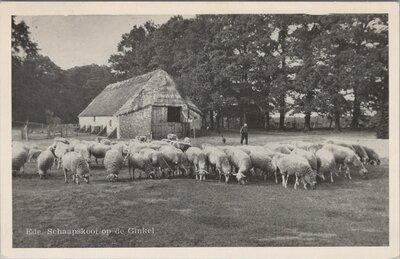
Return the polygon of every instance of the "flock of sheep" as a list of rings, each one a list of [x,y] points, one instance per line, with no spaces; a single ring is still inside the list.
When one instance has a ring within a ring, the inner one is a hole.
[[[143,137],[138,137],[129,141],[118,141],[112,142],[108,139],[98,137],[93,141],[88,141],[75,139],[55,138],[54,143],[45,150],[41,150],[35,145],[29,145],[19,142],[12,142],[12,163],[13,175],[17,171],[24,172],[24,165],[27,161],[36,160],[38,172],[40,179],[46,178],[48,172],[54,165],[63,170],[66,184],[68,182],[67,175],[71,172],[73,181],[79,185],[80,178],[89,184],[91,158],[94,157],[97,165],[102,158],[108,181],[117,181],[119,173],[127,161],[130,179],[133,180],[135,169],[140,169],[139,179],[144,172],[148,177],[153,178],[169,177],[194,174],[196,179],[201,181],[205,179],[205,176],[213,172],[221,182],[224,178],[227,183],[232,175],[241,184],[245,184],[248,178],[260,173],[266,181],[268,175],[274,175],[276,184],[278,181],[278,174],[282,175],[282,185],[287,188],[288,178],[293,175],[295,179],[294,189],[301,183],[306,190],[308,185],[314,189],[318,178],[325,180],[325,175],[329,173],[331,182],[333,182],[333,175],[343,170],[346,178],[351,179],[349,167],[356,167],[364,179],[367,175],[366,163],[380,165],[379,155],[372,149],[361,145],[335,141],[328,141],[321,143],[315,143],[300,141],[296,141],[285,143],[269,143],[264,146],[250,146],[246,145],[234,146],[227,145],[215,146],[204,144],[200,147],[191,146],[189,137],[181,141],[173,134],[169,134],[167,139],[159,141],[150,141]]]

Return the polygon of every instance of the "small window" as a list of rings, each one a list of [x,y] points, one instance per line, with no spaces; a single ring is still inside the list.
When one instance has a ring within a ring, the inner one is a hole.
[[[168,107],[167,116],[167,122],[180,122],[180,119],[181,107]]]
[[[96,116],[93,116],[93,120],[95,123],[96,119]]]

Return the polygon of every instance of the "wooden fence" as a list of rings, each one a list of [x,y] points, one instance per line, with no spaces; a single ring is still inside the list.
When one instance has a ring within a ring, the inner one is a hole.
[[[13,139],[21,137],[21,140],[33,140],[46,139],[53,138],[58,136],[63,137],[69,137],[78,136],[79,132],[79,124],[66,124],[50,125],[42,123],[30,122],[29,123],[18,121],[14,121],[12,126],[13,132]],[[20,134],[15,133],[19,130]]]

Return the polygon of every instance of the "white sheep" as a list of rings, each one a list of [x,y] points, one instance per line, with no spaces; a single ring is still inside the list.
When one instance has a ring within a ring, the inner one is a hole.
[[[264,147],[274,152],[277,152],[285,154],[290,154],[293,149],[294,149],[292,145],[279,143],[269,143],[264,146]]]
[[[361,162],[364,164],[368,163],[369,159],[368,155],[364,147],[360,145],[356,144],[352,144],[353,148],[358,156]]]
[[[191,164],[194,168],[196,179],[197,180],[201,180],[199,181],[205,180],[205,174],[209,174],[206,170],[207,157],[205,153],[199,148],[195,147],[189,147],[185,152],[187,159]]]
[[[306,150],[308,150],[309,147],[314,145],[315,144],[311,142],[301,141],[294,141],[292,144],[294,147]]]
[[[171,133],[167,135],[167,139],[170,140],[178,140],[178,138],[176,134]]]
[[[317,160],[316,156],[312,153],[303,149],[299,148],[296,148],[290,153],[298,155],[306,159],[309,163],[312,169],[318,172],[318,167]],[[317,173],[318,176],[324,180],[325,180],[325,178],[323,174],[319,174]]]
[[[147,136],[136,136],[135,140],[136,139],[139,140],[141,142],[147,142],[148,139]]]
[[[47,171],[49,171],[54,163],[54,161],[55,155],[53,146],[51,146],[47,148],[47,149],[40,153],[40,154],[37,159],[37,163],[38,171],[40,179],[46,178],[47,174]]]
[[[81,141],[77,139],[71,138],[72,139],[68,139],[69,143],[69,149],[70,151],[74,151],[75,150],[75,146],[80,143],[82,143]]]
[[[149,142],[151,143],[133,142],[131,141],[129,144],[129,152],[132,153],[138,152],[142,149],[146,148],[150,148],[155,150],[159,150],[161,147],[162,146],[170,146],[169,144],[165,145],[155,143]]]
[[[351,179],[350,171],[348,166],[351,165],[361,168],[359,172],[362,176],[365,179],[368,171],[367,170],[358,158],[356,154],[352,149],[345,147],[333,144],[328,144],[323,147],[323,148],[328,150],[332,152],[335,158],[335,162],[339,165],[339,169],[340,171],[343,165],[345,169],[345,177],[347,177]]]
[[[104,159],[104,164],[106,171],[108,175],[107,177],[110,181],[114,181],[118,179],[118,175],[124,164],[125,159],[123,156],[121,151],[117,149],[111,149],[106,152]]]
[[[56,157],[55,162],[57,163],[57,167],[58,169],[61,167],[62,163],[63,157],[66,153],[70,151],[69,146],[69,144],[65,144],[64,142],[58,141],[60,142],[56,142],[55,149],[55,151],[54,152]],[[54,145],[53,146],[54,148]]]
[[[159,146],[167,145],[171,145],[170,144],[171,141],[165,142],[167,141],[157,140],[153,140],[149,143],[151,144]]]
[[[220,148],[228,155],[230,163],[238,169],[237,174],[233,173],[236,177],[239,183],[240,184],[244,184],[246,181],[246,174],[251,172],[253,174],[255,173],[252,165],[250,156],[241,150],[235,147],[229,146],[222,146],[218,148]]]
[[[230,175],[231,175],[231,166],[229,162],[229,158],[227,154],[223,151],[215,147],[209,145],[204,147],[203,151],[204,153],[207,157],[207,163],[212,166],[215,170],[214,170],[217,174],[219,181],[221,181],[222,175],[224,175],[226,183],[228,183]]]
[[[272,163],[272,157],[271,157],[269,152],[262,148],[254,147],[254,149],[250,146],[248,150],[251,152],[248,155],[250,156],[252,167],[253,165],[254,169],[258,169],[262,172],[264,179],[265,182],[268,174],[270,174],[274,173],[275,177],[275,182],[278,183],[277,175],[275,166]]]
[[[317,158],[318,168],[318,174],[320,174],[325,175],[323,174],[328,173],[330,174],[331,182],[333,182],[333,174],[334,172],[337,176],[335,158],[332,152],[327,149],[318,149],[315,154]]]
[[[213,146],[211,144],[207,143],[202,143],[201,145],[201,149],[203,149],[203,151],[206,147],[211,146]]]
[[[128,158],[128,162],[129,174],[131,180],[135,179],[134,178],[134,173],[136,168],[150,175],[150,177],[155,178],[156,171],[153,173],[152,169],[159,169],[161,172],[161,166],[166,164],[162,164],[163,156],[161,152],[150,148],[144,148],[139,151],[134,153],[131,153]],[[143,173],[139,173],[139,181],[141,178]]]
[[[170,144],[176,148],[177,148],[183,151],[184,152],[190,147],[192,146],[190,145],[192,144],[178,141],[171,141]]]
[[[173,171],[173,175],[181,175],[181,169],[183,169],[183,163],[182,163],[184,158],[183,151],[170,145],[168,146],[161,146],[159,150],[163,154],[163,158]]]
[[[42,151],[42,150],[37,148],[33,148],[31,147],[28,154],[28,162],[35,161],[36,161],[38,157]]]
[[[95,142],[100,143],[106,145],[111,145],[111,142],[108,138],[104,137],[97,136],[95,139]]]
[[[355,150],[352,144],[344,141],[336,140],[328,140],[327,139],[326,144],[332,144],[348,148],[355,152]]]
[[[54,139],[54,143],[56,143],[60,142],[66,144],[70,144],[68,140],[68,139],[61,137],[55,137]]]
[[[381,163],[381,161],[379,155],[371,148],[364,146],[363,147],[366,152],[368,156],[368,162],[373,165],[380,165]]]
[[[90,159],[92,155],[93,156],[95,157],[96,164],[98,164],[98,159],[99,159],[103,158],[103,165],[104,163],[104,158],[105,156],[107,151],[111,149],[111,146],[100,143],[92,143],[89,147],[89,157]]]
[[[24,171],[24,164],[27,162],[29,153],[29,147],[27,146],[23,143],[14,141],[13,143],[12,141],[12,169],[13,175],[16,171],[20,171],[23,175]]]
[[[73,151],[71,152],[67,152],[63,157],[63,169],[64,173],[65,183],[68,183],[67,177],[67,173],[69,172],[73,173],[72,178],[75,183],[80,184],[79,179],[79,178],[83,178],[88,185],[89,181],[90,172],[89,170],[89,166],[81,154],[77,152]]]
[[[83,143],[80,142],[80,143],[75,144],[74,151],[80,153],[82,153],[81,154],[89,165],[90,165],[90,148],[87,144]]]
[[[296,179],[294,186],[295,189],[297,189],[297,185],[299,185],[299,180],[301,180],[305,189],[307,189],[307,184],[310,184],[313,189],[315,188],[316,184],[316,174],[311,168],[307,160],[299,155],[293,154],[288,155],[284,155],[282,156],[278,155],[273,157],[274,162],[282,175],[282,185],[287,188],[288,179],[290,175],[295,175]]]
[[[308,146],[307,151],[308,151],[314,154],[324,146],[324,145],[319,143],[315,143],[315,144]]]

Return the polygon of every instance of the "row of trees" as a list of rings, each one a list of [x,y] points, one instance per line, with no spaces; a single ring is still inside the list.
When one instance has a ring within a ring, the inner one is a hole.
[[[61,118],[64,123],[73,123],[77,121],[77,116],[90,102],[93,98],[103,90],[105,86],[115,80],[108,66],[90,65],[63,70],[59,67],[48,57],[40,55],[40,50],[37,44],[30,39],[29,27],[23,22],[17,23],[12,18],[12,117],[13,121],[23,121],[27,120],[37,122],[46,122],[46,110],[51,111],[56,115]]]
[[[162,68],[174,77],[182,94],[189,96],[201,109],[209,114],[212,122],[215,114],[223,116],[225,111],[231,112],[230,107],[238,107],[245,122],[248,109],[254,105],[265,114],[265,129],[269,128],[269,116],[277,111],[280,115],[280,128],[284,127],[285,114],[289,111],[305,114],[305,130],[310,130],[310,115],[314,112],[334,118],[336,130],[340,130],[340,118],[348,114],[352,114],[352,127],[358,127],[360,118],[366,110],[388,113],[388,32],[387,15],[381,14],[346,15],[305,15],[200,15],[193,19],[184,19],[179,16],[171,18],[167,23],[160,26],[148,22],[141,26],[135,26],[130,32],[123,35],[118,47],[118,53],[110,57],[109,61],[113,70],[120,79],[142,74],[157,68]]]
[[[380,119],[380,137],[388,137],[388,26],[387,15],[381,14],[352,15],[200,15],[188,20],[176,15],[160,27],[150,21],[141,26],[134,26],[131,31],[123,35],[118,47],[118,52],[109,59],[110,67],[94,65],[62,70],[47,57],[40,55],[38,46],[30,40],[28,25],[12,21],[12,72],[13,86],[12,90],[13,120],[45,121],[45,109],[53,111],[65,122],[75,122],[79,113],[107,84],[161,68],[173,76],[182,95],[188,96],[209,116],[211,124],[218,118],[236,111],[243,121],[247,120],[248,111],[254,107],[265,115],[265,129],[270,129],[269,118],[272,113],[280,113],[280,129],[284,127],[285,115],[288,111],[305,114],[305,130],[309,130],[312,112],[334,118],[336,130],[340,130],[340,118],[345,115],[352,115],[352,126],[356,128],[362,115],[368,110],[377,112]]]

